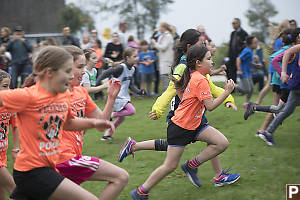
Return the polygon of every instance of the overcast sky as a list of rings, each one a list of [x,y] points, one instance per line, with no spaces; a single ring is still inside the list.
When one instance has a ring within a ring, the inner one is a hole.
[[[249,34],[252,31],[248,24],[248,20],[245,16],[246,11],[249,7],[249,0],[174,0],[174,3],[170,5],[168,10],[162,14],[160,22],[168,22],[168,23],[176,26],[178,34],[180,34],[188,28],[194,28],[200,24],[204,25],[208,34],[216,43],[218,45],[229,40],[230,34],[232,30],[231,22],[234,17],[240,18],[242,22],[242,26]],[[270,21],[279,22],[285,19],[295,19],[300,26],[300,0],[270,0],[275,6],[278,12],[276,16],[271,19]],[[110,17],[104,19],[101,15],[93,17],[96,21],[96,28],[101,34],[105,28],[109,28],[115,30],[120,18],[110,13]],[[75,3],[82,0],[66,0],[66,2],[73,2]]]

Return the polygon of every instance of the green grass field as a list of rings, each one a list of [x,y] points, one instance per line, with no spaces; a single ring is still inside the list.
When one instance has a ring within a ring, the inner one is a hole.
[[[234,172],[238,172],[242,175],[239,181],[232,185],[228,185],[223,187],[214,187],[212,179],[214,175],[210,161],[199,167],[199,176],[203,186],[201,188],[197,188],[192,185],[179,167],[171,174],[156,186],[150,193],[150,199],[157,200],[212,200],[280,200],[285,199],[285,188],[287,183],[300,183],[300,124],[300,119],[299,108],[296,109],[293,115],[284,122],[285,123],[276,130],[275,141],[280,145],[273,147],[269,147],[254,135],[263,121],[266,114],[262,113],[257,113],[244,122],[243,115],[244,110],[240,108],[245,98],[235,95],[235,99],[239,109],[237,112],[220,106],[212,112],[206,114],[210,124],[222,132],[228,138],[230,145],[228,149],[219,156],[224,170],[231,166]],[[122,163],[118,163],[117,159],[119,150],[125,139],[129,136],[138,141],[161,138],[166,138],[166,130],[165,115],[159,120],[153,121],[148,118],[148,112],[150,111],[155,99],[145,98],[146,99],[133,98],[132,102],[136,109],[137,113],[133,116],[127,117],[123,124],[119,127],[114,135],[115,141],[100,141],[101,134],[94,129],[87,132],[85,138],[84,155],[89,155],[101,158],[119,166],[127,170],[131,176],[128,184],[120,196],[119,200],[127,200],[131,199],[129,192],[144,182],[153,170],[164,162],[166,152],[144,151],[136,152],[135,158],[129,157],[125,159]],[[205,148],[206,144],[198,142],[187,146],[181,162],[192,158]],[[93,193],[98,196],[106,184],[105,182],[87,182],[81,185]],[[268,104],[272,103],[272,94],[268,93],[262,104]],[[9,170],[13,169],[10,155],[8,155],[9,163]],[[257,91],[254,92],[253,100],[257,99]],[[103,109],[104,103],[99,103],[99,107]]]

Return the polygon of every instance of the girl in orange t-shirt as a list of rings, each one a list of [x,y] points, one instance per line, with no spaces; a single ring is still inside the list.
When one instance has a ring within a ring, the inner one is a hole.
[[[97,200],[97,197],[61,175],[55,171],[55,165],[59,161],[61,150],[62,129],[71,131],[88,129],[89,128],[96,128],[102,131],[108,128],[115,128],[109,120],[74,118],[71,114],[71,109],[69,100],[70,94],[68,90],[70,81],[75,77],[72,72],[73,66],[73,58],[67,51],[62,48],[53,46],[49,46],[42,49],[39,53],[34,63],[34,71],[37,75],[37,80],[36,84],[30,87],[22,88],[0,92],[0,105],[8,111],[17,113],[17,122],[20,135],[20,151],[17,156],[14,166],[13,176],[17,187],[11,196],[14,199],[57,199],[61,200],[74,199],[90,199]]]
[[[107,181],[108,183],[101,193],[100,199],[116,199],[128,182],[129,176],[125,170],[104,160],[95,157],[82,155],[83,142],[84,136],[84,131],[63,131],[62,149],[61,158],[56,167],[61,175],[71,180],[79,185],[83,182],[88,181]],[[73,55],[74,63],[73,73],[74,77],[70,84],[70,91],[71,95],[70,100],[70,104],[72,108],[71,114],[76,117],[83,117],[105,119],[109,119],[111,115],[112,110],[116,97],[119,92],[121,86],[119,80],[115,79],[110,80],[107,91],[108,97],[106,105],[102,112],[93,101],[87,91],[80,84],[84,71],[85,62],[86,62],[85,56],[83,51],[77,47],[73,46],[65,46],[64,48]]]
[[[14,160],[16,156],[19,151],[19,147],[18,136],[15,119],[15,115],[11,113],[7,112],[6,108],[0,107],[0,162],[0,200],[4,200],[6,199],[5,194],[5,192],[12,193],[14,188],[15,188],[15,184],[12,176],[7,169],[7,156],[8,142],[9,126],[10,124],[12,129],[13,141],[12,157]],[[0,90],[9,90],[9,89],[11,78],[9,74],[3,70],[0,70]]]
[[[210,73],[213,65],[210,52],[205,46],[194,45],[187,51],[187,66],[180,80],[173,78],[178,95],[182,100],[178,108],[175,112],[174,118],[172,117],[167,129],[167,136],[168,146],[167,155],[164,163],[153,172],[143,185],[130,192],[134,200],[143,199],[148,199],[148,192],[167,175],[176,169],[184,150],[185,146],[196,140],[202,141],[209,144],[203,151],[192,160],[187,161],[181,166],[183,170],[191,180],[195,186],[200,187],[201,184],[197,176],[197,168],[203,163],[223,152],[228,147],[228,142],[225,136],[217,130],[208,124],[201,124],[201,119],[205,110],[206,109],[212,111],[226,99],[234,89],[234,82],[230,79],[225,85],[225,91],[217,98],[213,100],[209,87],[209,83],[205,76],[205,75]]]

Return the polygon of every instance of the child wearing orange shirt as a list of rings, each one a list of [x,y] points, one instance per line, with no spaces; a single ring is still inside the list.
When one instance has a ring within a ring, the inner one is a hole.
[[[232,80],[229,80],[225,85],[225,91],[217,98],[213,100],[209,87],[209,83],[205,76],[205,75],[210,73],[213,65],[210,52],[205,46],[194,45],[187,51],[187,66],[181,79],[179,80],[173,78],[178,95],[182,100],[178,108],[175,112],[175,116],[171,120],[168,126],[167,133],[168,148],[165,162],[153,172],[143,185],[132,191],[131,190],[131,195],[134,200],[144,200],[148,199],[148,192],[166,176],[177,168],[178,164],[183,153],[185,146],[196,140],[202,141],[209,144],[203,151],[192,160],[187,161],[181,166],[183,170],[192,181],[195,186],[201,186],[199,179],[197,177],[197,168],[203,163],[223,152],[228,147],[228,142],[225,136],[208,124],[201,124],[201,119],[205,110],[206,109],[212,111],[226,99],[234,89],[234,84]]]
[[[0,91],[0,106],[3,106],[9,112],[16,112],[18,128],[20,135],[20,151],[17,156],[14,167],[13,176],[17,186],[11,197],[14,199],[56,199],[60,200],[77,199],[90,199],[97,200],[98,198],[92,194],[56,172],[55,167],[59,159],[61,148],[62,129],[67,130],[82,130],[90,128],[96,128],[102,131],[108,128],[115,128],[108,120],[74,118],[71,114],[71,109],[69,100],[70,94],[68,90],[70,81],[75,77],[72,72],[73,66],[73,58],[67,51],[62,48],[54,46],[50,46],[42,49],[39,53],[34,63],[34,71],[37,75],[37,80],[36,84],[30,87],[4,91]]]
[[[12,157],[14,160],[19,150],[19,145],[15,119],[15,115],[11,113],[8,113],[6,109],[2,107],[0,107],[0,160],[0,200],[4,200],[6,199],[5,194],[5,192],[12,193],[14,188],[15,188],[15,184],[12,176],[7,169],[7,155],[8,143],[9,125],[11,125],[13,137],[13,142]],[[0,90],[9,90],[10,83],[11,79],[9,74],[3,70],[0,70]]]
[[[56,166],[60,174],[78,184],[79,185],[85,181],[107,181],[109,182],[101,193],[100,198],[102,200],[108,200],[116,199],[128,182],[129,176],[125,170],[104,160],[94,157],[82,155],[83,142],[84,136],[84,131],[63,131],[61,160]],[[121,87],[120,82],[116,79],[110,80],[107,92],[108,96],[106,105],[103,111],[100,110],[94,102],[86,90],[80,84],[84,71],[85,61],[86,63],[84,52],[76,46],[63,46],[69,53],[73,55],[74,63],[73,73],[74,77],[70,84],[70,93],[71,91],[70,103],[72,110],[71,114],[75,117],[83,117],[105,119],[109,119],[111,114],[116,97]]]

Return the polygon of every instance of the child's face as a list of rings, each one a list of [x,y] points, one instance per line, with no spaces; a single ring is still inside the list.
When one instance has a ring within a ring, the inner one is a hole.
[[[8,78],[4,78],[0,84],[0,90],[9,90],[10,86],[10,80],[11,82],[10,78],[6,77]]]
[[[49,84],[53,93],[62,93],[66,91],[69,87],[71,82],[74,77],[72,70],[73,70],[74,66],[74,64],[73,59],[70,59],[66,61],[59,70],[55,71],[51,71],[51,76],[49,79],[50,84]]]
[[[94,52],[92,52],[89,59],[87,64],[89,65],[87,66],[95,67],[97,65],[98,61],[97,54]]]
[[[72,78],[71,86],[76,86],[80,85],[81,81],[82,81],[82,77],[84,74],[85,73],[84,70],[86,63],[86,59],[84,55],[79,55],[77,59],[74,62],[74,66],[72,71],[74,76],[73,80]]]
[[[141,45],[141,50],[143,51],[147,51],[148,49],[148,45]]]
[[[256,49],[258,44],[258,42],[257,38],[255,38],[252,40],[252,44],[250,46],[251,49]]]
[[[126,59],[128,64],[133,65],[137,63],[138,59],[138,54],[136,50],[135,50],[133,54],[131,56],[127,56],[127,58]]]
[[[208,46],[207,46],[210,51],[212,56],[214,56],[216,52],[216,46],[214,42],[212,41],[211,41]]]
[[[200,72],[203,75],[210,74],[211,72],[211,70],[213,66],[213,62],[211,58],[211,54],[209,50],[205,55],[205,56],[202,61],[197,60],[196,63],[196,70]]]

